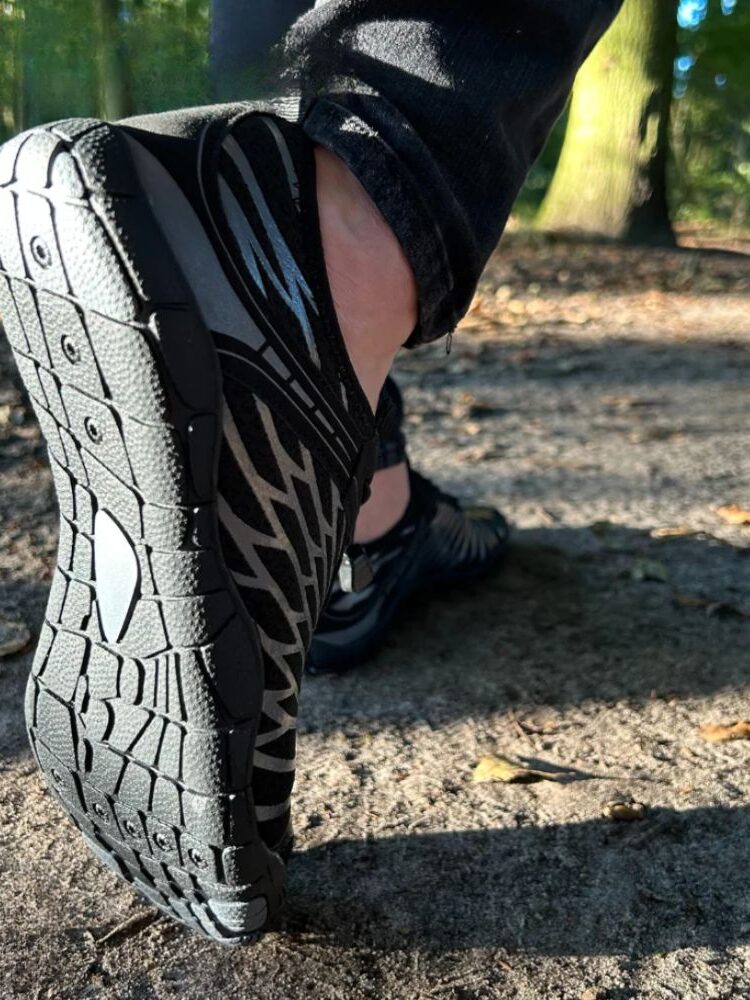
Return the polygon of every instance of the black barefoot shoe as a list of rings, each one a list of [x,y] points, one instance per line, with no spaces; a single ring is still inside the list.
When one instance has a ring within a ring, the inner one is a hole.
[[[312,152],[297,126],[233,109],[194,114],[171,120],[172,139],[147,147],[148,121],[129,130],[95,121],[67,121],[28,132],[0,149],[0,314],[47,441],[61,512],[58,563],[27,694],[27,719],[33,751],[51,786],[97,856],[171,916],[225,944],[251,941],[274,919],[283,901],[299,677],[314,622],[351,530],[372,464],[374,427],[345,355],[328,294],[317,230]],[[175,151],[184,177],[169,171]]]
[[[335,583],[313,639],[307,662],[308,673],[342,673],[366,661],[380,648],[403,605],[414,593],[447,585],[478,579],[494,570],[503,560],[507,550],[510,533],[508,523],[500,512],[491,507],[462,507],[456,499],[444,493],[423,477],[410,470],[411,499],[403,518],[385,536],[370,544],[352,547],[350,561],[366,568],[370,582],[353,592]]]

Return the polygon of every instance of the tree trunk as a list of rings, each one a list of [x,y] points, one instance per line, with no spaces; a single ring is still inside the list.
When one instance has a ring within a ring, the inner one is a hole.
[[[131,85],[127,55],[119,19],[120,9],[120,0],[93,0],[98,44],[98,70],[100,115],[109,120],[117,120],[133,114],[133,105]]]
[[[246,0],[212,0],[211,49],[211,72],[214,95],[217,100],[226,101],[252,98],[268,91],[272,86],[269,81],[274,69],[270,56],[272,48],[281,41],[288,29],[295,20],[313,6],[313,0],[254,0],[251,6]]]
[[[676,8],[674,0],[627,0],[614,23],[580,71],[573,90],[565,139],[557,168],[537,218],[537,226],[547,231],[657,245],[673,245],[675,240],[669,214],[666,173],[669,145],[669,118],[672,95],[673,66],[677,42]]]
[[[6,3],[4,11],[0,11],[0,57],[2,61],[0,77],[0,93],[3,99],[0,109],[0,142],[23,129],[26,121],[23,61],[21,38],[24,22],[16,2]]]

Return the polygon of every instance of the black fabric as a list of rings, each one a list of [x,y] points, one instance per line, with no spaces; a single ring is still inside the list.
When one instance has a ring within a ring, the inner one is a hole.
[[[398,523],[377,540],[353,547],[368,561],[372,576],[371,584],[353,594],[335,583],[314,636],[307,661],[309,673],[342,672],[368,659],[385,639],[400,608],[416,591],[444,584],[475,579],[490,571],[502,560],[508,544],[509,530],[507,522],[499,512],[489,507],[463,508],[457,500],[414,471],[410,470],[411,495],[406,511]]]
[[[294,85],[301,95],[304,126],[309,135],[342,158],[362,182],[397,235],[414,270],[420,293],[420,324],[410,343],[430,341],[453,329],[468,308],[483,266],[497,243],[518,192],[565,103],[577,69],[619,9],[622,0],[524,0],[518,3],[434,0],[329,0],[299,20],[287,37],[286,50]]]
[[[386,401],[388,408],[387,415],[381,422],[379,426],[379,437],[376,470],[386,469],[400,464],[407,459],[406,440],[404,430],[404,409],[403,400],[399,387],[393,378],[389,377],[386,381],[380,398]]]
[[[280,170],[279,154],[270,131],[261,124],[262,116],[251,114],[239,118],[231,129],[231,134],[248,155],[255,175],[291,254],[298,263],[311,290],[316,307],[309,316],[320,361],[319,376],[325,382],[332,400],[346,394],[347,407],[352,417],[366,433],[373,425],[371,411],[352,368],[341,334],[329,287],[319,225],[313,146],[299,127],[280,118],[274,119],[293,161],[300,192],[297,198],[289,198],[286,178]],[[254,231],[263,234],[264,228],[250,202],[243,181],[224,152],[221,158],[222,170],[229,181],[234,179],[233,190],[246,212]],[[268,310],[271,325],[292,329],[296,320],[281,297],[269,294],[264,303]],[[272,247],[266,246],[266,251],[271,255]]]
[[[252,787],[260,835],[273,849],[289,836],[289,799],[294,779],[294,726],[305,655],[374,469],[377,446],[376,422],[348,359],[331,298],[319,229],[313,145],[299,125],[248,105],[197,109],[128,121],[128,134],[157,157],[188,198],[214,248],[221,266],[252,321],[243,329],[212,330],[223,376],[224,438],[218,470],[219,518],[222,552],[250,616],[255,623],[263,655],[264,693],[253,759]]]

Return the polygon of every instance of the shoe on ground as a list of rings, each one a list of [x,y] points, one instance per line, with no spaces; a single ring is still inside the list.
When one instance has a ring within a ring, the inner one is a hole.
[[[309,673],[341,673],[368,660],[383,643],[397,614],[409,597],[420,591],[479,578],[495,569],[505,556],[510,529],[503,515],[491,507],[464,507],[411,469],[411,499],[403,518],[386,535],[372,543],[353,547],[349,553],[350,565],[364,564],[373,575],[369,584],[353,591],[336,580],[314,636],[307,662]]]
[[[274,919],[283,901],[299,683],[312,630],[351,533],[376,453],[374,420],[346,356],[329,293],[317,222],[313,148],[298,126],[247,105],[149,117],[118,125],[78,119],[32,129],[0,149],[0,314],[47,443],[61,514],[57,565],[27,693],[26,708],[30,742],[48,783],[96,856],[174,918],[223,943],[250,942]]]

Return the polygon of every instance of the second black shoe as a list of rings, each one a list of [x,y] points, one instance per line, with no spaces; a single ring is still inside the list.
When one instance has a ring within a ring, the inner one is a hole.
[[[444,493],[416,472],[410,470],[411,495],[409,505],[402,519],[382,537],[371,543],[353,547],[347,555],[346,568],[349,576],[360,564],[372,578],[366,585],[352,590],[349,579],[343,587],[340,579],[335,583],[313,639],[307,663],[309,673],[340,673],[360,664],[374,654],[387,636],[397,614],[409,597],[421,590],[478,578],[493,570],[503,559],[508,545],[509,527],[503,515],[491,507],[462,507],[456,499]]]
[[[0,149],[0,313],[47,442],[61,513],[57,566],[27,693],[27,720],[33,751],[53,791],[98,857],[172,916],[225,944],[250,941],[274,919],[283,899],[300,675],[314,625],[349,538],[375,459],[375,423],[349,363],[329,293],[317,219],[313,148],[298,126],[243,105],[158,116],[117,126],[89,119],[63,122],[29,131]]]

